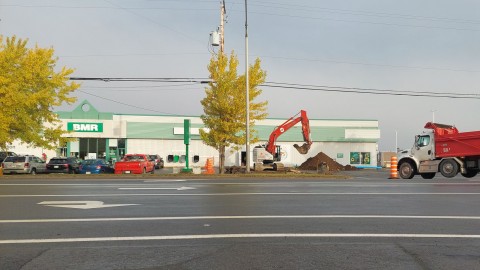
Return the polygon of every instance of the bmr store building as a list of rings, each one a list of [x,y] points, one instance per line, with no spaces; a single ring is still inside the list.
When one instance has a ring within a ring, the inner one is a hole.
[[[57,112],[66,130],[72,132],[67,136],[74,139],[59,148],[56,155],[69,156],[76,156],[83,159],[94,158],[104,158],[108,160],[118,160],[127,153],[135,153],[158,154],[164,158],[166,167],[184,167],[186,153],[184,142],[184,120],[189,119],[191,123],[191,139],[189,147],[189,155],[192,159],[190,164],[204,166],[206,158],[213,157],[218,166],[218,151],[211,147],[204,144],[199,135],[199,129],[204,127],[200,117],[186,116],[133,115],[99,112],[87,101],[83,101],[72,111],[63,111]],[[323,152],[343,165],[366,166],[377,166],[376,158],[378,149],[377,144],[380,137],[380,133],[377,120],[348,120],[310,119],[311,138],[313,143],[308,154],[303,155],[295,151],[294,144],[303,144],[303,138],[300,124],[292,128],[277,139],[277,143],[282,149],[283,162],[288,166],[300,165],[309,158]],[[261,143],[266,143],[273,129],[282,124],[287,119],[266,119],[256,123],[255,127]],[[244,145],[243,149],[237,150],[231,148],[226,150],[226,166],[241,165],[246,156]]]

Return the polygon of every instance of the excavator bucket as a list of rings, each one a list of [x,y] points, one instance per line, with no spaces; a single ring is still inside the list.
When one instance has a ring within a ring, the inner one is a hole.
[[[305,143],[301,146],[300,146],[297,144],[295,144],[293,145],[297,151],[301,154],[305,154],[308,153],[308,152],[310,148],[311,144]]]

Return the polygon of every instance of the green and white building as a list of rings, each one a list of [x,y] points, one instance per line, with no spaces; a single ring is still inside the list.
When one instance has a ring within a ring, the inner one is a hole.
[[[189,148],[190,166],[204,166],[207,158],[214,157],[215,165],[218,165],[218,151],[211,147],[204,144],[199,135],[199,129],[203,128],[203,123],[199,116],[176,116],[132,114],[124,114],[100,112],[85,99],[73,111],[61,111],[57,112],[65,130],[72,132],[67,135],[75,140],[62,146],[56,151],[46,151],[42,149],[29,149],[19,144],[12,147],[12,151],[19,153],[40,155],[45,151],[49,158],[56,155],[69,156],[77,156],[83,159],[92,158],[102,158],[118,160],[127,153],[135,153],[158,154],[164,158],[166,167],[185,167],[186,148],[184,142],[184,120],[189,119],[191,123],[191,137]],[[283,162],[287,166],[293,166],[300,165],[308,159],[322,152],[344,165],[371,167],[377,166],[378,141],[380,137],[378,120],[322,119],[310,119],[311,137],[313,143],[308,154],[304,155],[297,152],[292,145],[304,143],[300,123],[295,126],[278,138],[277,144],[281,145]],[[256,122],[255,129],[258,133],[261,143],[266,143],[272,130],[287,120],[271,118]],[[242,165],[242,160],[245,160],[245,145],[241,150],[227,149],[226,154],[226,166]],[[251,152],[255,145],[250,145]]]

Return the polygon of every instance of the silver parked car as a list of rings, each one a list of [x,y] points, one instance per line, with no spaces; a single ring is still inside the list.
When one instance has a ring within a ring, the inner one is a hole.
[[[26,155],[22,156],[9,156],[5,158],[2,164],[4,174],[18,173],[23,174],[32,174],[34,175],[38,173],[46,173],[46,162],[38,157],[31,155]]]

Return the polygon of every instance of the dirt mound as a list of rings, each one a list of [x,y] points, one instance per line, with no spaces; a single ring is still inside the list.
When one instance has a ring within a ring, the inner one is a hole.
[[[343,166],[334,160],[324,153],[320,151],[316,156],[308,158],[306,161],[299,166],[299,169],[304,170],[316,170],[320,168],[322,164],[326,164],[328,167],[328,171],[333,171],[356,170],[356,168],[350,165]]]

